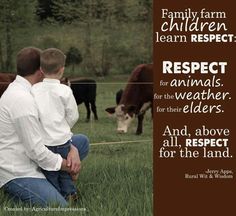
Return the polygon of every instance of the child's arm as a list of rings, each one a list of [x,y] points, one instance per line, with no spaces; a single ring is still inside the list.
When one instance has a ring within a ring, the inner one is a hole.
[[[71,90],[70,89],[66,104],[65,105],[65,118],[70,127],[71,129],[77,121],[79,117],[78,108],[77,104],[76,103],[75,99]]]

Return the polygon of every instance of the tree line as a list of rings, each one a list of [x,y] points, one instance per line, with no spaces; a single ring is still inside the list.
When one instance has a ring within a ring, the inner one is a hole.
[[[111,55],[116,54],[119,61],[120,55],[117,49],[111,43],[112,39],[108,37],[104,38],[102,45],[102,53],[99,62],[94,63],[94,56],[92,44],[92,35],[94,25],[98,24],[102,24],[102,30],[106,29],[112,29],[112,26],[127,23],[146,23],[150,26],[152,22],[152,0],[29,0],[25,1],[5,0],[0,0],[0,68],[1,72],[10,72],[14,71],[14,55],[16,51],[17,43],[21,43],[19,39],[19,31],[26,35],[30,32],[32,25],[46,26],[49,26],[54,23],[62,25],[82,24],[87,37],[84,38],[85,50],[83,50],[83,56],[76,46],[68,48],[67,52],[68,60],[67,64],[73,65],[72,66],[73,71],[76,64],[80,64],[83,60],[87,61],[85,64],[88,70],[92,71],[96,75],[105,75],[109,73],[111,62]],[[108,34],[112,34],[112,30],[108,33]],[[122,61],[120,65],[124,65]]]
[[[39,0],[36,9],[36,13],[40,21],[44,21],[48,19],[53,19],[57,21],[65,23],[65,22],[70,23],[76,21],[84,21],[86,16],[89,12],[92,19],[106,20],[113,18],[119,21],[126,22],[132,20],[141,20],[145,21],[152,18],[152,0]],[[138,8],[135,13],[131,10],[132,6]]]

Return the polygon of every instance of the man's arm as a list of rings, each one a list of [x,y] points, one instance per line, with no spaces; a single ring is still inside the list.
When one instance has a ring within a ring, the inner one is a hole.
[[[78,150],[75,146],[71,145],[70,151],[67,157],[67,166],[70,167],[70,171],[72,174],[76,174],[79,173],[79,172],[81,168],[81,162]]]
[[[34,115],[30,116],[25,116],[15,119],[15,128],[20,139],[24,146],[25,146],[26,154],[42,168],[49,171],[56,171],[61,170],[69,172],[74,174],[78,173],[80,169],[81,163],[79,155],[77,148],[71,145],[71,149],[68,155],[67,160],[63,159],[60,155],[52,152],[46,147],[44,145],[43,141],[41,137],[40,129],[38,119]]]
[[[59,169],[67,172],[71,172],[70,167],[69,168],[67,160],[64,159],[62,160],[61,169]]]
[[[51,171],[57,171],[61,169],[65,169],[65,168],[62,157],[58,154],[51,152],[48,148],[44,146],[43,140],[41,136],[41,130],[39,126],[39,122],[36,116],[32,115],[27,115],[25,116],[21,116],[15,119],[14,120],[14,124],[16,131],[17,134],[20,140],[23,144],[24,145],[27,156],[37,163],[40,167],[46,170]]]
[[[71,145],[71,148],[68,154],[67,159],[68,160],[63,159],[62,166],[61,165],[61,170],[65,171],[70,172],[72,176],[77,176],[78,178],[78,174],[81,168],[81,162],[78,150],[77,149],[75,146]]]

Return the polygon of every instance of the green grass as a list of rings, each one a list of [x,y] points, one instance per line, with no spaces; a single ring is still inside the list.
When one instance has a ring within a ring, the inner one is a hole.
[[[0,215],[57,215],[69,215],[114,216],[134,216],[146,216],[153,215],[152,210],[152,141],[146,141],[138,143],[126,143],[126,141],[135,140],[152,140],[152,123],[149,111],[144,120],[144,133],[139,136],[135,135],[137,122],[133,122],[129,131],[127,134],[116,134],[116,122],[114,118],[110,118],[104,111],[106,107],[115,105],[115,92],[124,86],[128,77],[124,76],[111,77],[104,80],[97,80],[97,105],[99,121],[92,120],[89,124],[85,122],[86,112],[83,104],[79,106],[80,115],[80,119],[73,129],[73,133],[81,133],[85,134],[89,137],[91,144],[103,142],[120,141],[125,141],[121,144],[91,146],[89,156],[82,164],[82,169],[77,184],[80,191],[81,198],[79,204],[72,207],[82,208],[86,208],[86,212],[69,212],[65,213],[61,212],[8,212],[1,209]],[[1,192],[0,197],[1,207],[12,205]],[[120,84],[114,84],[115,82]]]

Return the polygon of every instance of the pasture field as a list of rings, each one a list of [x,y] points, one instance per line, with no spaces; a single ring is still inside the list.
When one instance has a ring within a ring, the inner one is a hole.
[[[81,209],[81,211],[69,212],[63,212],[51,211],[53,212],[33,211],[29,212],[23,211],[14,211],[12,212],[4,210],[4,207],[14,206],[4,195],[2,191],[0,193],[0,202],[2,207],[0,211],[0,215],[46,215],[50,216],[57,215],[74,215],[109,216],[148,216],[152,215],[153,204],[152,199],[152,121],[149,110],[145,117],[144,122],[144,133],[139,136],[135,136],[136,124],[138,122],[133,122],[129,131],[127,134],[116,134],[116,122],[114,118],[109,117],[104,110],[109,106],[115,105],[115,92],[124,87],[128,76],[118,76],[111,78],[107,78],[103,80],[97,80],[97,107],[99,120],[94,122],[93,118],[90,123],[85,123],[86,114],[84,105],[79,105],[80,119],[73,129],[73,133],[82,133],[88,136],[91,144],[89,157],[82,163],[82,169],[77,184],[80,191],[80,202],[72,207]],[[124,142],[119,144],[113,144],[93,145],[102,142],[115,142],[117,141]],[[137,143],[125,143],[128,141],[137,141],[141,141]],[[21,208],[20,204],[16,207]]]
[[[76,77],[81,76],[95,76],[96,72],[98,76],[103,76],[104,70],[107,70],[107,75],[122,74],[129,74],[134,67],[139,64],[152,62],[152,25],[150,24],[140,22],[120,23],[115,23],[111,26],[107,26],[103,23],[94,22],[92,25],[92,30],[89,38],[91,39],[89,49],[91,53],[88,57],[86,41],[88,37],[85,25],[80,23],[68,25],[52,24],[46,24],[40,25],[36,23],[29,28],[31,29],[20,28],[22,27],[16,28],[12,34],[13,40],[14,38],[12,61],[15,62],[15,57],[18,51],[24,47],[33,46],[43,49],[53,47],[61,49],[65,54],[69,49],[71,47],[76,47],[82,55],[83,61],[72,70],[72,66],[66,67],[65,74],[67,76],[72,76]],[[8,72],[13,72],[17,69],[13,68]],[[4,34],[0,34],[0,40],[3,35]],[[5,54],[3,50],[1,54]],[[0,62],[0,69],[1,67],[1,60]]]

